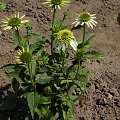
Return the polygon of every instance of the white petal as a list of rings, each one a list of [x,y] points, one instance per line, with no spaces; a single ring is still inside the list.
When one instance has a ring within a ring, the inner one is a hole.
[[[62,50],[65,54],[66,48],[65,44],[62,44]]]
[[[22,19],[26,16],[24,14],[22,17],[19,18]]]
[[[96,19],[96,17],[94,16],[92,17],[90,18],[92,19]]]
[[[95,26],[97,25],[91,20],[92,21],[88,21]]]
[[[21,23],[23,24],[29,22],[29,20],[22,20]]]
[[[92,17],[96,15],[97,14],[93,14],[89,16],[93,16]]]
[[[76,24],[78,22],[76,21],[75,21],[71,24]]]
[[[57,47],[58,52],[60,52],[62,48],[62,44],[59,44]]]
[[[91,21],[97,24],[97,21],[96,21],[92,19],[91,20]]]
[[[70,43],[71,46],[76,52],[78,44],[76,41],[77,40],[71,40]]]
[[[13,28],[9,26],[6,27],[4,27],[3,30],[7,30],[8,29],[9,30]]]
[[[17,16],[19,19],[19,12]]]
[[[61,10],[60,5],[58,5],[58,9]]]

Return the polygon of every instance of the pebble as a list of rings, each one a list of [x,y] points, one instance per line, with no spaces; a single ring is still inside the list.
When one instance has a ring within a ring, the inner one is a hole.
[[[118,97],[119,95],[118,91],[114,88],[111,88],[109,92],[110,92],[111,95],[116,96]]]

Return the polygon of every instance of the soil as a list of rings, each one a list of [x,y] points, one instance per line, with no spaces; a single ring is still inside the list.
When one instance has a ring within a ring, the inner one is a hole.
[[[108,55],[107,59],[103,61],[97,61],[93,60],[91,61],[87,61],[86,65],[92,69],[93,73],[90,79],[91,83],[87,87],[87,89],[81,100],[76,103],[76,111],[75,109],[76,120],[120,120],[120,0],[71,0],[71,4],[67,7],[60,10],[56,16],[57,18],[61,18],[64,11],[68,11],[70,15],[67,22],[71,23],[75,20],[76,14],[81,12],[84,10],[89,12],[92,14],[96,14],[98,25],[92,31],[89,29],[87,30],[96,34],[96,39],[92,43],[95,49],[100,50]],[[33,32],[39,34],[44,37],[49,38],[50,33],[51,19],[52,14],[51,9],[47,5],[43,5],[42,2],[44,0],[6,0],[7,8],[4,12],[0,13],[0,17],[1,19],[12,14],[20,13],[21,15],[25,14],[30,20],[33,27]],[[0,67],[9,63],[16,62],[14,61],[15,49],[14,51],[15,46],[12,40],[11,31],[4,31],[0,30]],[[6,89],[9,88],[11,82],[7,77],[4,70],[0,68],[0,101],[4,93],[5,95],[7,91]],[[78,37],[83,32],[80,30],[74,30],[75,36]],[[0,114],[0,120],[4,120]]]

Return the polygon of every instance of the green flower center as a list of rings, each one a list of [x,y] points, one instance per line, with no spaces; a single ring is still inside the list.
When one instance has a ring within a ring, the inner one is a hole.
[[[11,18],[8,23],[8,25],[14,27],[12,28],[17,27],[20,25],[21,21],[21,19],[16,17],[12,18]]]
[[[62,1],[63,0],[51,0],[51,3],[55,5],[60,5]]]
[[[27,63],[31,61],[32,59],[32,54],[29,52],[23,52],[20,56],[20,62],[25,63]]]
[[[88,22],[91,18],[90,14],[88,13],[84,13],[86,12],[83,13],[82,12],[79,16],[80,21],[84,22]]]
[[[65,29],[60,31],[59,31],[57,35],[57,39],[61,42],[63,43],[67,43],[70,42],[71,39],[74,39],[74,35],[73,34],[70,30]]]

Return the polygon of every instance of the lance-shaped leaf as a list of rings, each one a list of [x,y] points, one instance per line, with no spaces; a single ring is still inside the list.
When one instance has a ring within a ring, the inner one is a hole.
[[[35,109],[37,106],[39,102],[40,97],[38,93],[36,92],[32,92],[28,94],[27,95],[27,100],[28,104],[31,114],[32,118],[34,118],[34,115]]]
[[[105,54],[101,52],[93,51],[89,51],[85,53],[85,58],[91,59],[95,59],[102,60],[106,58],[107,57],[106,54]]]
[[[37,75],[36,76],[36,83],[43,84],[44,84],[48,83],[52,80],[54,79],[46,74],[39,74]]]
[[[96,35],[92,33],[87,35],[86,35],[84,43],[85,45],[89,43],[90,41],[94,39]]]

